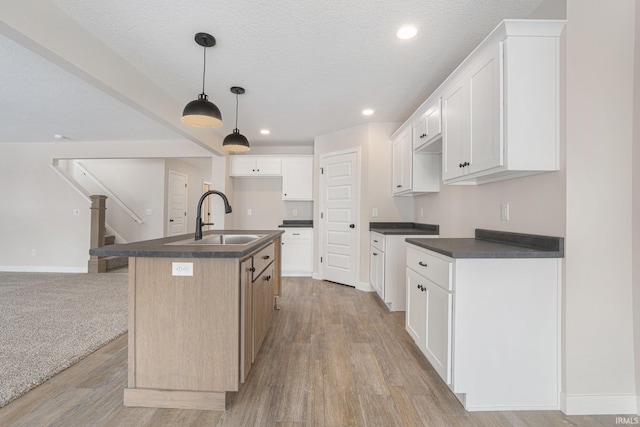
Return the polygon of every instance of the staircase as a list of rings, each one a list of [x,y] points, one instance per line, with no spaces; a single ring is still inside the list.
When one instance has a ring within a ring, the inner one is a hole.
[[[103,246],[115,244],[115,235],[106,235],[105,219],[106,209],[106,201],[107,197],[103,195],[91,195],[91,237],[90,242],[91,248],[103,247]],[[115,256],[108,257],[96,256],[90,256],[88,263],[88,273],[101,273],[128,266],[128,258]]]

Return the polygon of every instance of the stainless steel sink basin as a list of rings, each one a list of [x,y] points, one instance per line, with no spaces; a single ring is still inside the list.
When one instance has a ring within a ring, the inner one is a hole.
[[[195,240],[192,238],[164,244],[167,245],[232,245],[230,244],[239,245],[245,245],[253,242],[265,236],[266,235],[244,234],[213,234],[204,236],[201,240]]]

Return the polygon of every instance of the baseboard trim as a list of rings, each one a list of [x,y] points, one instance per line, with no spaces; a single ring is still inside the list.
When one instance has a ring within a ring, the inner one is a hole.
[[[282,272],[282,276],[285,277],[311,277],[312,273],[308,271],[288,271],[286,272]]]
[[[638,404],[639,406],[640,397],[631,394],[627,395],[568,395],[561,393],[561,411],[568,415],[596,415],[619,414],[634,414],[639,412]]]
[[[312,279],[318,280],[322,280],[322,278],[320,274],[316,272],[312,273]]]
[[[356,284],[356,289],[365,292],[375,292],[375,290],[369,283],[363,282],[358,282],[357,286]]]
[[[85,267],[68,267],[46,266],[0,266],[0,272],[32,272],[55,273],[87,273],[89,268]]]

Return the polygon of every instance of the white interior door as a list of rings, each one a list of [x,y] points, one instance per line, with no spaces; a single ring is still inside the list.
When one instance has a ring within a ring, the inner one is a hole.
[[[321,270],[323,279],[352,286],[356,285],[359,266],[358,261],[359,255],[358,203],[359,197],[357,151],[342,153],[334,153],[321,156],[321,168],[320,199],[321,204],[320,227],[322,251]]]
[[[186,211],[187,189],[187,176],[173,171],[169,171],[168,188],[169,186],[168,197],[169,215],[168,236],[180,235],[186,233]]]

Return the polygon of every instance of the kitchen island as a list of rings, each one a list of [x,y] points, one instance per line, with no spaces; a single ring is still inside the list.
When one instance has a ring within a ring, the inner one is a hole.
[[[282,231],[234,231],[207,231],[201,240],[194,240],[191,234],[92,249],[89,254],[99,256],[129,256],[128,307],[129,311],[128,360],[128,386],[124,392],[124,405],[166,408],[224,410],[229,392],[235,392],[246,379],[270,325],[280,292],[280,242]]]

